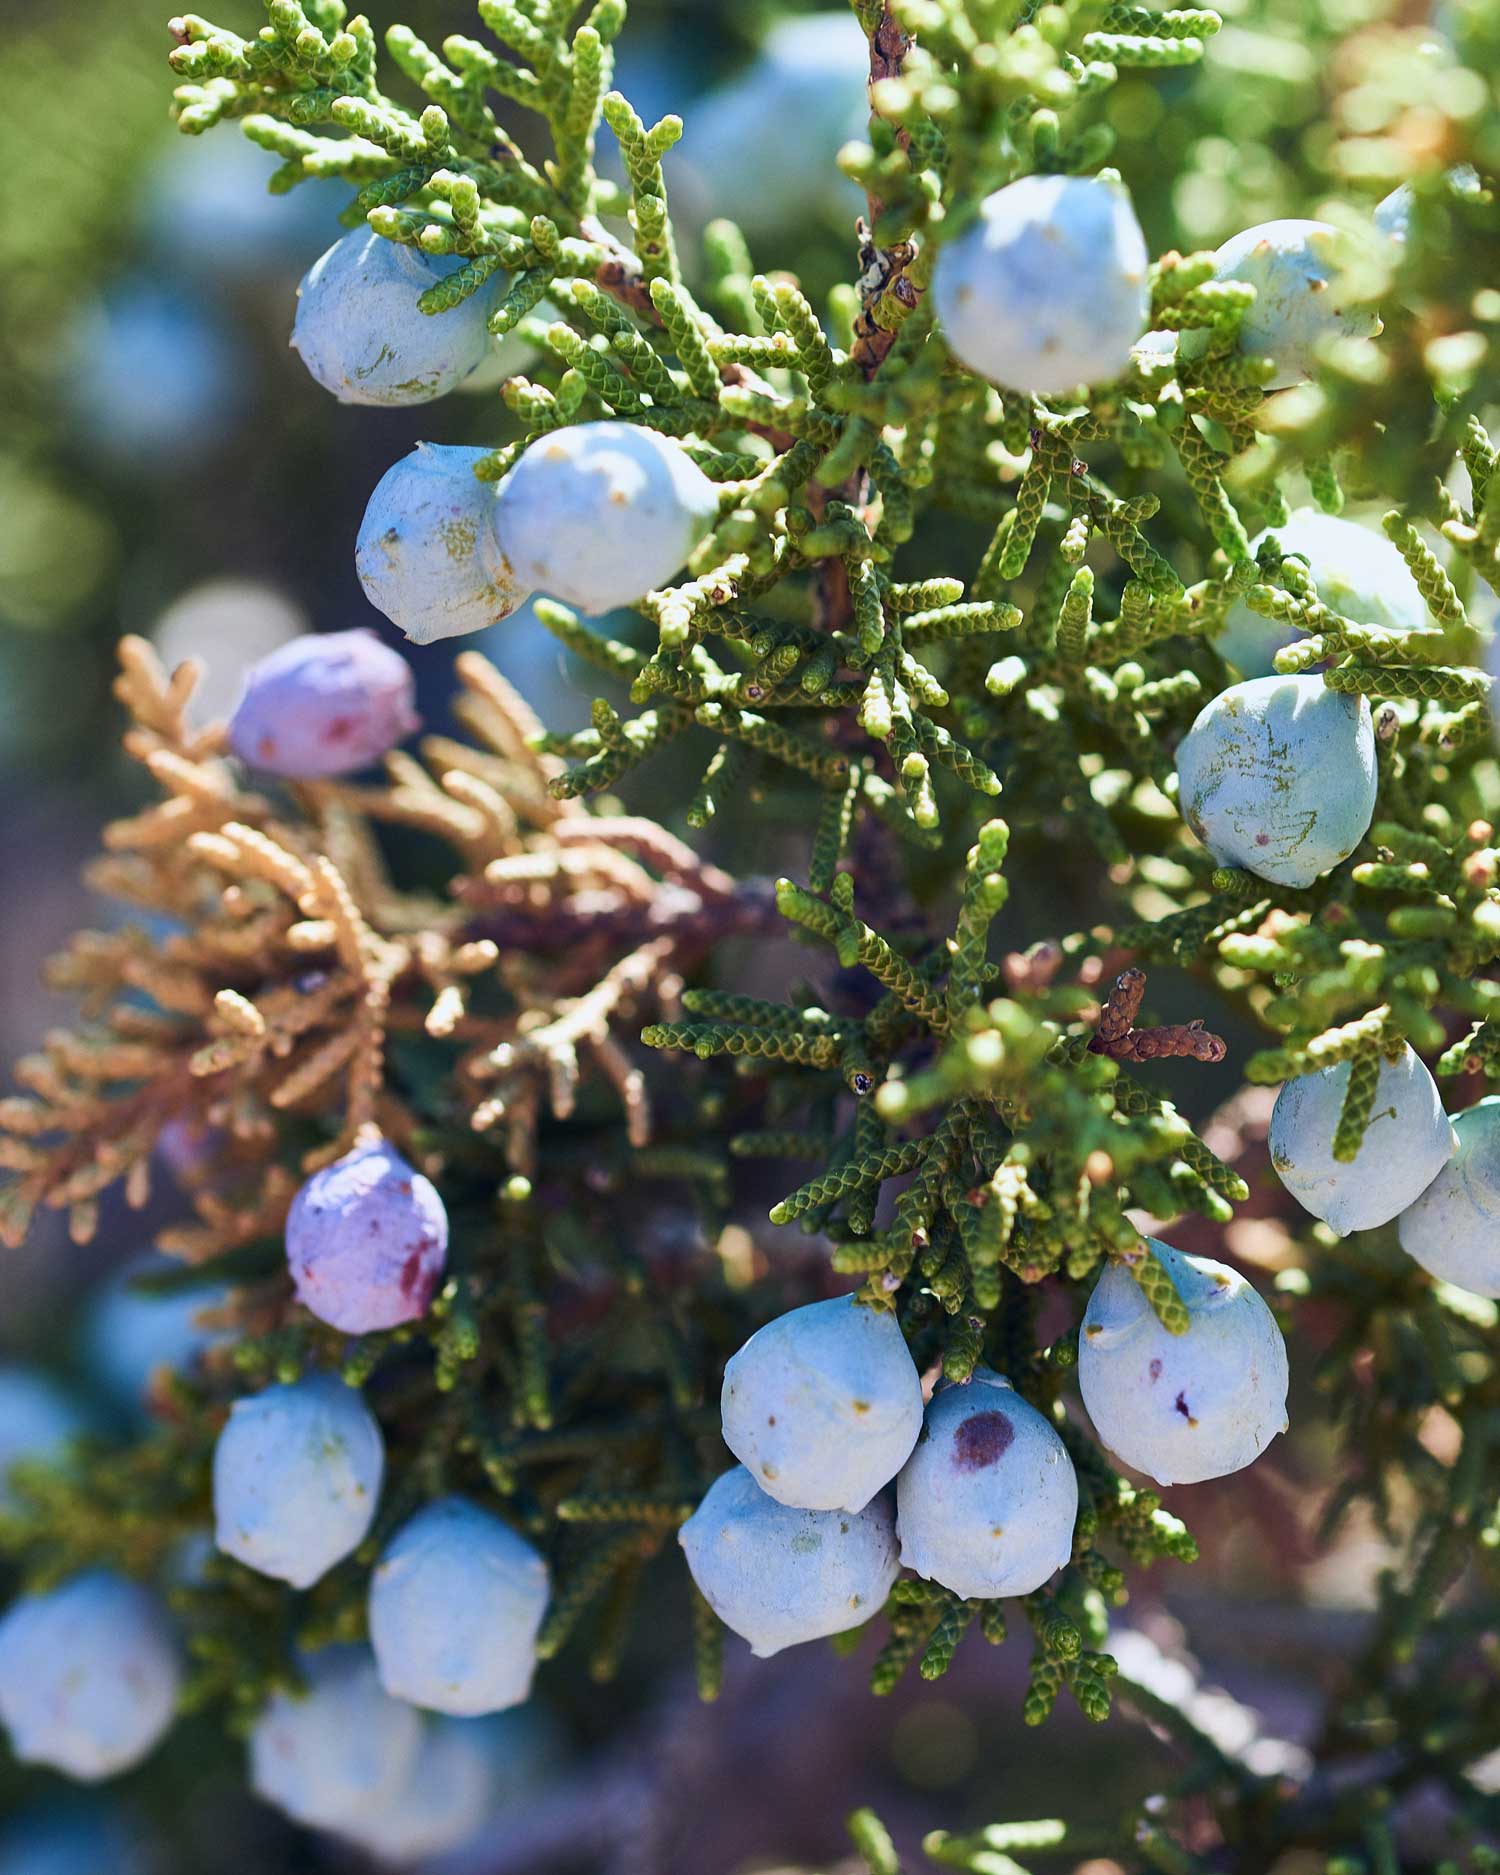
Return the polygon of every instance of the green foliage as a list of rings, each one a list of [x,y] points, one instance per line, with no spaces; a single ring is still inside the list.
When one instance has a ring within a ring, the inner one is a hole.
[[[690,243],[669,212],[678,116],[647,125],[611,82],[624,5],[478,0],[488,44],[374,29],[335,0],[272,0],[252,37],[189,15],[174,22],[177,124],[194,136],[231,121],[282,159],[273,189],[334,176],[352,190],[345,223],[464,264],[421,300],[434,318],[503,272],[493,330],[535,336],[543,361],[503,384],[488,481],[550,429],[607,415],[679,438],[720,491],[718,519],[677,585],[647,595],[628,640],[544,600],[539,619],[610,687],[578,734],[550,735],[475,659],[458,741],[392,759],[386,789],[300,789],[284,820],[221,776],[180,723],[181,696],[126,674],[135,738],[214,886],[118,870],[110,882],[196,921],[174,990],[131,940],[74,951],[60,973],[111,1025],[104,1043],[57,1042],[5,1113],[8,1235],[48,1204],[88,1234],[97,1193],[143,1159],[162,1120],[208,1114],[236,1140],[202,1186],[194,1259],[239,1256],[234,1369],[252,1382],[340,1359],[389,1429],[393,1474],[371,1542],[300,1601],[221,1558],[178,1599],[199,1667],[188,1698],[243,1719],[288,1672],[291,1645],[359,1635],[368,1563],[400,1519],[443,1489],[488,1493],[549,1552],[557,1582],[539,1651],[618,1671],[637,1588],[722,1462],[712,1407],[724,1358],[774,1306],[737,1248],[760,1165],[775,1165],[770,1223],[820,1237],[871,1307],[894,1310],[919,1366],[959,1383],[992,1364],[1058,1427],[1080,1478],[1080,1514],[1069,1567],[1021,1606],[1033,1647],[1018,1718],[1040,1725],[1064,1693],[1093,1722],[1121,1695],[1188,1758],[1181,1781],[1104,1846],[1165,1872],[1206,1868],[1177,1838],[1192,1802],[1213,1801],[1228,1868],[1260,1875],[1286,1850],[1393,1868],[1373,1794],[1432,1776],[1471,1802],[1463,1767],[1500,1740],[1493,1690],[1460,1666],[1470,1629],[1444,1597],[1469,1563],[1493,1586],[1498,1445],[1493,1306],[1432,1283],[1382,1239],[1357,1257],[1319,1228],[1287,1232],[1281,1299],[1336,1324],[1317,1373],[1347,1454],[1329,1525],[1360,1502],[1407,1555],[1330,1718],[1329,1758],[1368,1751],[1355,1789],[1283,1791],[1117,1665],[1107,1643],[1132,1568],[1197,1557],[1186,1526],[1112,1467],[1073,1406],[1076,1322],[1101,1266],[1123,1262],[1170,1333],[1189,1316],[1142,1227],[1231,1220],[1251,1186],[1167,1097],[1226,1058],[1202,1020],[1141,1024],[1146,965],[1262,1047],[1235,1070],[1261,1083],[1350,1062],[1334,1154],[1352,1161],[1369,1126],[1380,1060],[1410,1044],[1447,1074],[1500,1078],[1500,792],[1475,595],[1500,569],[1500,449],[1483,422],[1495,381],[1499,237],[1491,185],[1454,186],[1454,163],[1496,171],[1494,70],[1449,51],[1405,76],[1390,49],[1361,48],[1364,115],[1330,134],[1328,174],[1370,194],[1398,179],[1404,115],[1446,99],[1443,167],[1421,169],[1405,248],[1369,244],[1342,288],[1385,309],[1384,334],[1331,346],[1315,382],[1268,395],[1273,365],[1238,349],[1253,288],[1215,280],[1209,253],[1165,251],[1151,271],[1152,325],[1207,337],[1191,357],[1149,347],[1085,402],[1000,391],[956,366],[931,315],[933,264],[988,190],[1032,171],[1093,174],[1113,155],[1112,103],[1203,59],[1219,15],[1071,0],[872,0],[853,9],[871,44],[871,138],[841,158],[869,199],[847,283],[823,306],[722,222]],[[1172,746],[1231,675],[1212,638],[1236,602],[1301,634],[1276,662],[1372,704],[1381,802],[1357,853],[1304,890],[1215,866],[1177,816]],[[301,1169],[376,1115],[438,1173],[456,1228],[452,1278],[427,1321],[346,1348],[287,1304],[273,1237]],[[100,1558],[151,1575],[206,1513],[207,1452],[237,1374],[225,1362],[191,1385],[140,1452],[32,1481],[3,1534],[30,1581]],[[1308,495],[1328,512],[1377,497],[1433,621],[1404,636],[1339,614],[1298,559],[1248,543]],[[945,1675],[961,1648],[1005,1642],[1008,1611],[905,1577],[885,1609],[871,1688]],[[791,877],[735,880],[614,798],[657,763],[678,777],[681,821],[732,838],[788,821]],[[935,1863],[996,1875],[1094,1846],[1045,1821],[928,1838]],[[716,951],[775,931],[804,944],[811,979],[780,1002],[717,982]],[[442,905],[381,871],[375,827],[390,821],[439,834],[457,852]],[[722,1629],[679,1570],[674,1591],[704,1699],[720,1692]],[[331,950],[327,1010],[286,1017],[307,953]],[[1400,1664],[1424,1649],[1452,1674],[1438,1720]],[[885,1827],[862,1810],[849,1831],[874,1875],[898,1867]],[[675,1266],[664,1186],[693,1212],[703,1239]],[[1418,1432],[1437,1408],[1459,1429],[1452,1462],[1433,1460]],[[923,537],[940,519],[967,554],[935,571]],[[219,932],[250,912],[265,920],[265,955]],[[137,859],[168,839],[130,822],[111,842]],[[602,134],[618,144],[623,182],[594,167]],[[1494,42],[1472,5],[1459,44]],[[548,990],[559,955],[586,977]]]

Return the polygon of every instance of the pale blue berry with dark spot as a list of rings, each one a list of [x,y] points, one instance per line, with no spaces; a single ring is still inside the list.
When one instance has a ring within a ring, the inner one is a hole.
[[[436,1500],[407,1522],[386,1547],[372,1575],[368,1606],[370,1633],[383,1685],[390,1694],[424,1708],[461,1717],[496,1712],[521,1703],[529,1696],[537,1659],[536,1640],[550,1592],[547,1563],[532,1545],[498,1517],[460,1496]]]
[[[1254,1461],[1287,1425],[1288,1360],[1282,1335],[1269,1307],[1250,1283],[1231,1267],[1204,1257],[1189,1256],[1153,1239],[1150,1246],[1170,1276],[1190,1319],[1186,1332],[1175,1336],[1164,1327],[1134,1276],[1120,1263],[1106,1268],[1090,1298],[1079,1337],[1079,1382],[1085,1405],[1103,1444],[1127,1465],[1164,1485],[1192,1483],[1233,1473]]]
[[[1304,560],[1320,600],[1333,611],[1356,622],[1399,632],[1423,630],[1429,622],[1425,602],[1403,557],[1391,541],[1371,526],[1306,507],[1294,511],[1284,525],[1266,530],[1250,543],[1253,553],[1274,538],[1285,557]],[[1272,674],[1277,651],[1306,637],[1304,632],[1254,612],[1241,598],[1230,609],[1212,641],[1223,657],[1247,679]]]
[[[418,309],[420,296],[465,264],[461,256],[434,257],[360,227],[342,238],[319,258],[301,281],[291,341],[313,378],[343,403],[392,406],[423,404],[452,390],[484,361],[489,345],[489,319],[505,282],[498,274],[450,310],[429,314]]]
[[[297,1823],[342,1834],[355,1831],[414,1773],[424,1737],[421,1714],[382,1690],[371,1655],[364,1647],[344,1646],[317,1652],[304,1663],[305,1690],[274,1692],[256,1720],[249,1737],[250,1784],[255,1793]]]
[[[968,1383],[940,1386],[928,1406],[922,1435],[897,1481],[897,1520],[903,1565],[965,1598],[1024,1595],[1041,1586],[1070,1560],[1078,1503],[1077,1477],[1060,1437],[1050,1422],[994,1372],[980,1367]]]
[[[425,1313],[445,1267],[449,1219],[436,1187],[382,1138],[358,1144],[351,1152],[311,1175],[293,1200],[286,1226],[286,1253],[298,1298],[319,1319],[349,1334],[363,1334],[418,1319]]]
[[[718,1477],[678,1535],[695,1584],[723,1623],[750,1643],[754,1655],[767,1658],[782,1649],[858,1627],[881,1610],[899,1570],[893,1515],[888,1496],[878,1497],[860,1512],[804,1510],[781,1504],[763,1492],[742,1464]]]
[[[306,1589],[357,1547],[369,1530],[379,1498],[384,1465],[384,1444],[378,1424],[358,1391],[329,1375],[313,1375],[236,1401],[214,1447],[213,1486],[217,1548],[261,1573]]]
[[[1347,1163],[1333,1158],[1333,1145],[1351,1073],[1349,1062],[1287,1081],[1277,1097],[1269,1132],[1270,1161],[1285,1187],[1307,1211],[1323,1220],[1340,1236],[1386,1224],[1416,1201],[1452,1158],[1457,1142],[1433,1076],[1408,1045],[1394,1063],[1382,1059],[1369,1121],[1356,1157]]]
[[[1179,746],[1176,759],[1179,804],[1185,821],[1220,865],[1241,868],[1275,884],[1304,888],[1349,857],[1369,829],[1377,794],[1375,741],[1369,703],[1364,697],[1331,691],[1317,675],[1268,676],[1235,684],[1208,702]]]
[[[484,629],[512,614],[527,595],[501,550],[494,533],[495,489],[475,476],[474,466],[489,454],[487,450],[420,443],[385,474],[370,498],[356,544],[356,569],[367,598],[415,643],[423,644]]]
[[[1490,1096],[1455,1116],[1452,1122],[1457,1142],[1455,1154],[1397,1219],[1398,1236],[1403,1249],[1433,1277],[1482,1297],[1500,1298],[1500,1097]]]
[[[0,1714],[14,1754],[21,1762],[47,1765],[81,1781],[94,1781],[116,1775],[144,1759],[166,1733],[174,1716],[182,1675],[178,1646],[164,1607],[151,1591],[107,1569],[95,1569],[74,1576],[49,1592],[20,1597],[0,1621]]]
[[[950,349],[966,367],[998,385],[1042,397],[1111,382],[1125,370],[1146,326],[1149,309],[1149,255],[1129,195],[1119,180],[1053,174],[1025,176],[986,197],[975,221],[940,251],[933,282],[934,304]]]
[[[922,1425],[921,1382],[893,1312],[869,1308],[846,1296],[790,1310],[755,1333],[726,1365],[721,1404],[724,1441],[771,1497],[796,1508],[861,1510],[905,1463]]]
[[[522,585],[595,615],[633,603],[668,583],[709,530],[719,511],[715,487],[674,439],[626,422],[600,421],[558,429],[532,441],[497,491],[494,529],[502,553]]]
[[[413,675],[405,659],[366,628],[298,636],[250,667],[228,727],[231,750],[248,765],[289,779],[308,780],[349,774],[376,763],[418,728]]]
[[[1369,337],[1382,329],[1377,313],[1353,300],[1354,283],[1348,272],[1359,257],[1353,237],[1329,224],[1313,220],[1287,219],[1255,225],[1226,241],[1215,254],[1215,280],[1244,282],[1257,290],[1239,328],[1239,350],[1250,356],[1271,358],[1277,370],[1266,389],[1284,389],[1315,375],[1322,346],[1337,339]],[[1201,355],[1208,339],[1202,330],[1184,334],[1181,350],[1189,358]]]

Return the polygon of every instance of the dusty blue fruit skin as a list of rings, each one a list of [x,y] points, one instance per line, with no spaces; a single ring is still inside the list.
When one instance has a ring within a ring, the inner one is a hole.
[[[803,1510],[780,1504],[763,1492],[742,1464],[718,1477],[678,1535],[696,1586],[726,1626],[749,1642],[755,1656],[766,1658],[786,1648],[860,1626],[881,1608],[899,1571],[892,1509],[888,1496],[878,1497],[861,1512]]]
[[[999,1376],[981,1367],[968,1384],[940,1387],[928,1406],[922,1437],[897,1481],[897,1520],[903,1565],[966,1598],[1024,1595],[1039,1587],[1070,1560],[1078,1500],[1077,1477],[1055,1427]]]
[[[22,1463],[57,1464],[71,1441],[84,1429],[84,1416],[62,1388],[43,1373],[18,1365],[0,1366],[0,1510],[14,1509],[16,1501],[8,1479],[14,1467]]]
[[[428,1307],[447,1260],[448,1226],[447,1214],[436,1188],[383,1139],[360,1146],[310,1177],[293,1200],[286,1226],[286,1251],[298,1298],[319,1319],[351,1335],[370,1332],[420,1318]]]
[[[493,1741],[484,1721],[441,1718],[425,1722],[420,1748],[410,1774],[343,1833],[380,1863],[400,1866],[450,1853],[476,1838],[490,1813],[496,1788]]]
[[[369,500],[356,545],[356,569],[367,598],[414,642],[421,644],[481,630],[511,615],[526,597],[494,536],[495,490],[474,475],[474,465],[489,454],[487,450],[420,443],[385,474]]]
[[[1335,337],[1368,337],[1380,332],[1379,316],[1367,308],[1345,306],[1338,277],[1349,259],[1350,237],[1328,224],[1312,220],[1286,219],[1256,225],[1229,239],[1215,254],[1215,279],[1253,284],[1258,296],[1240,326],[1239,347],[1245,355],[1273,358],[1277,370],[1267,389],[1282,389],[1304,381],[1316,372],[1320,344]],[[1182,350],[1187,357],[1199,356],[1207,344],[1205,333],[1184,334]]]
[[[557,429],[531,443],[497,491],[493,526],[500,550],[522,584],[595,615],[635,602],[668,582],[705,535],[719,510],[714,486],[674,439],[622,422],[602,421]]]
[[[1286,557],[1305,559],[1320,600],[1334,611],[1357,622],[1403,632],[1423,629],[1428,622],[1425,601],[1398,549],[1384,535],[1367,526],[1307,507],[1294,511],[1284,526],[1266,530],[1251,543],[1252,553],[1274,537]],[[1272,674],[1276,653],[1306,634],[1253,612],[1243,600],[1236,600],[1212,641],[1223,657],[1247,679]]]
[[[894,1314],[863,1307],[847,1296],[794,1309],[758,1330],[726,1365],[721,1405],[724,1441],[764,1491],[781,1503],[802,1509],[860,1511],[896,1474],[909,1455],[922,1425],[921,1383]]]
[[[1457,1142],[1455,1153],[1421,1194],[1398,1216],[1397,1227],[1401,1247],[1433,1277],[1486,1298],[1500,1298],[1500,1097],[1491,1096],[1453,1117],[1452,1123]]]
[[[934,303],[951,351],[968,368],[997,384],[1036,395],[1052,395],[1111,381],[1124,371],[1143,332],[1149,310],[1148,253],[1129,196],[1119,182],[1084,177],[1032,175],[1010,184],[984,199],[977,220],[940,253],[933,284]]]
[[[343,403],[392,406],[421,404],[448,393],[484,360],[489,342],[488,320],[505,283],[499,274],[451,310],[429,315],[419,311],[418,299],[428,289],[465,264],[461,257],[431,257],[365,229],[352,231],[323,254],[301,281],[291,342],[314,379]]]
[[[130,1260],[92,1299],[83,1324],[82,1350],[90,1375],[126,1414],[143,1413],[152,1381],[158,1370],[189,1371],[205,1352],[223,1340],[223,1331],[206,1326],[203,1316],[227,1302],[229,1292],[218,1283],[169,1292],[153,1292],[136,1286],[136,1277],[172,1271],[181,1274],[182,1266],[169,1258],[152,1254]]]
[[[250,1785],[256,1794],[298,1823],[341,1833],[355,1830],[414,1772],[424,1735],[420,1714],[382,1691],[371,1655],[362,1647],[327,1648],[305,1661],[306,1694],[274,1693],[257,1719],[249,1736]]]
[[[247,765],[291,779],[313,779],[353,773],[381,759],[420,725],[414,706],[414,679],[404,659],[366,628],[335,633],[303,635],[288,642],[250,668],[228,727],[231,748]]]
[[[332,1376],[315,1375],[236,1401],[214,1448],[213,1484],[217,1548],[261,1573],[305,1589],[356,1548],[367,1533],[377,1505],[384,1468],[384,1446],[379,1426],[357,1391]]]
[[[727,216],[752,239],[780,233],[789,219],[801,223],[811,216],[836,217],[847,227],[861,199],[855,186],[837,170],[835,160],[844,143],[865,138],[868,128],[869,45],[847,10],[787,17],[772,24],[752,63],[702,99],[688,134],[673,156],[684,168],[687,200],[696,218]],[[756,150],[754,162],[744,161],[749,148]],[[622,84],[633,101],[638,92]]]
[[[1234,684],[1206,705],[1177,750],[1178,799],[1185,821],[1220,865],[1239,867],[1273,883],[1303,888],[1349,857],[1371,825],[1377,790],[1375,743],[1368,700],[1329,690],[1318,675],[1271,676]]]
[[[1190,1314],[1187,1332],[1174,1336],[1162,1325],[1133,1276],[1121,1264],[1107,1267],[1090,1299],[1079,1336],[1079,1379],[1084,1402],[1102,1443],[1122,1461],[1167,1486],[1229,1475],[1254,1461],[1287,1425],[1288,1362],[1284,1341],[1272,1313],[1257,1291],[1230,1267],[1207,1258],[1188,1256],[1152,1238],[1151,1245]]]
[[[382,1683],[388,1692],[415,1705],[463,1718],[496,1712],[522,1703],[529,1695],[536,1663],[536,1638],[550,1595],[547,1565],[536,1549],[497,1517],[460,1497],[436,1500],[404,1525],[386,1548],[372,1575],[369,1597],[369,1625]]]
[[[76,1575],[46,1594],[22,1596],[0,1621],[0,1712],[14,1755],[23,1762],[47,1764],[83,1782],[116,1775],[146,1757],[172,1724],[181,1680],[180,1656],[164,1609],[153,1593],[111,1571],[99,1569]]]
[[[1273,1110],[1269,1134],[1270,1161],[1284,1185],[1306,1210],[1325,1221],[1340,1236],[1386,1224],[1417,1200],[1453,1157],[1458,1142],[1431,1073],[1408,1046],[1394,1064],[1382,1060],[1372,1114],[1357,1156],[1347,1164],[1333,1159],[1332,1146],[1350,1075],[1349,1062],[1285,1082]]]

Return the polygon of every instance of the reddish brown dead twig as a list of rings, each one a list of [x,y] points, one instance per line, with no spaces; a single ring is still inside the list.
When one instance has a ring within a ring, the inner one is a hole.
[[[888,292],[909,310],[918,303],[919,290],[906,272],[919,252],[915,244],[904,239],[882,248],[873,237],[885,204],[872,193],[868,194],[868,222],[862,217],[857,224],[860,272],[859,287],[861,306],[854,323],[854,337],[850,355],[866,378],[874,377],[895,342],[896,330],[880,321],[879,304]],[[912,42],[887,5],[870,38],[870,84],[899,75]],[[903,125],[892,124],[898,145],[909,150],[911,137]]]
[[[1145,995],[1146,972],[1133,967],[1120,974],[1101,1011],[1094,1036],[1089,1044],[1090,1051],[1120,1061],[1142,1062],[1171,1057],[1187,1057],[1214,1064],[1224,1059],[1227,1047],[1223,1039],[1205,1030],[1201,1021],[1137,1029],[1133,1026]]]

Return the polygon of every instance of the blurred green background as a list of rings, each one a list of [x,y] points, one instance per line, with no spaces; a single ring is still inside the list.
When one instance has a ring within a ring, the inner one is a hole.
[[[91,899],[78,875],[103,822],[138,798],[137,774],[116,752],[112,644],[126,630],[210,663],[205,705],[227,710],[244,666],[298,630],[380,627],[354,577],[352,543],[370,489],[415,440],[494,444],[512,432],[494,387],[413,412],[341,408],[314,386],[287,345],[297,278],[334,237],[344,192],[330,185],[272,199],[263,186],[274,162],[227,126],[193,142],[169,126],[164,0],[0,0],[5,103],[0,119],[0,764],[1,1052],[12,1060],[64,1014],[36,985],[42,960],[75,926],[118,915]],[[496,1736],[513,1788],[500,1820],[458,1871],[598,1870],[607,1875],[724,1875],[835,1864],[846,1810],[873,1801],[908,1845],[926,1829],[1023,1814],[1113,1815],[1165,1764],[1146,1732],[1118,1723],[1096,1732],[1064,1713],[1039,1735],[1019,1727],[1020,1660],[968,1650],[943,1686],[872,1702],[862,1672],[809,1648],[750,1669],[740,1649],[721,1706],[700,1714],[685,1682],[680,1635],[643,1633],[621,1684],[606,1691],[549,1672],[541,1701]],[[635,0],[616,81],[647,118],[679,109],[688,131],[667,172],[686,250],[707,212],[743,220],[759,267],[794,269],[815,296],[854,273],[854,197],[831,158],[862,121],[863,44],[852,20],[722,0]],[[1410,70],[1431,35],[1423,7],[1394,0],[1220,0],[1226,23],[1199,70],[1127,74],[1103,104],[1152,249],[1210,247],[1251,222],[1316,210],[1327,190],[1337,95],[1363,67]],[[1131,1607],[1146,1647],[1194,1645],[1212,1672],[1284,1739],[1305,1735],[1314,1707],[1300,1668],[1367,1599],[1380,1545],[1355,1533],[1333,1559],[1315,1554],[1316,1414],[1311,1432],[1226,1492],[1181,1491],[1176,1507],[1206,1539],[1201,1568],[1158,1570]],[[243,1793],[236,1746],[184,1725],[149,1765],[98,1800],[0,1763],[0,1875],[287,1871],[355,1866],[350,1852],[297,1835]],[[96,1245],[79,1251],[47,1222],[7,1265],[0,1357],[49,1366],[97,1427],[128,1430],[150,1362],[191,1347],[185,1314],[122,1295],[116,1277],[143,1244],[143,1220],[114,1213]],[[553,727],[577,726],[595,688],[525,613],[487,634],[486,650],[529,691]],[[915,545],[922,561],[951,569],[978,552],[964,523],[933,520]],[[401,15],[426,38],[474,28],[460,0],[402,0]],[[441,718],[452,646],[412,652],[427,718]],[[222,24],[253,31],[253,0],[233,0]],[[744,139],[763,138],[763,161],[744,163]]]

